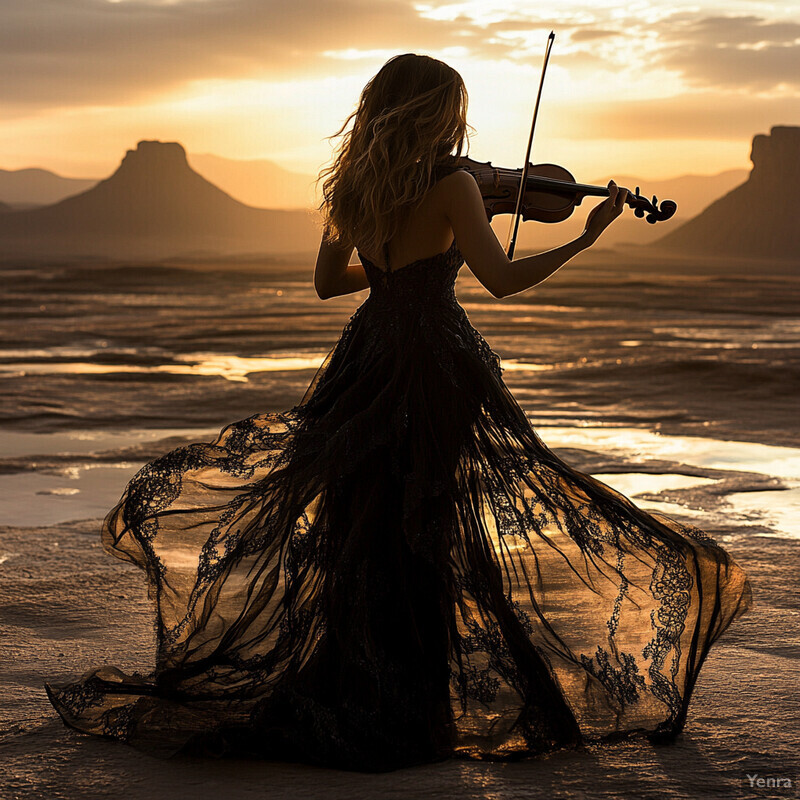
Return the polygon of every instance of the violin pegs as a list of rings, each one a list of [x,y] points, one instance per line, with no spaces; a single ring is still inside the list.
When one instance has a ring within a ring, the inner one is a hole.
[[[658,218],[655,214],[651,213],[646,216],[646,221],[651,224],[655,224],[658,220]]]
[[[658,207],[658,201],[656,195],[654,194],[653,196],[652,203],[655,209],[656,208]]]
[[[640,195],[640,187],[637,186],[635,190],[635,196],[638,198]]]
[[[644,217],[645,212],[642,208],[638,207],[634,209],[634,214],[637,218],[641,218]]]

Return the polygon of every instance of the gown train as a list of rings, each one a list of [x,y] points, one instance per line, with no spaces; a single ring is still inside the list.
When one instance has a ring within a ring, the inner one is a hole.
[[[144,569],[154,605],[157,639],[154,670],[145,676],[104,665],[61,687],[46,684],[48,696],[66,724],[85,733],[119,739],[160,757],[176,754],[243,755],[376,772],[449,757],[507,760],[609,737],[643,734],[669,740],[682,730],[696,678],[712,643],[752,602],[747,576],[707,534],[659,514],[644,512],[615,490],[564,463],[541,441],[503,381],[500,359],[470,323],[453,290],[463,260],[455,241],[448,251],[387,273],[362,256],[372,293],[354,313],[297,406],[282,412],[257,414],[224,427],[213,441],[186,445],[153,460],[134,476],[101,527],[105,550]]]

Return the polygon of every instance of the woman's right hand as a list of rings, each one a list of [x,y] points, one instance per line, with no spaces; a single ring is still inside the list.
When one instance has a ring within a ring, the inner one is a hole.
[[[612,179],[608,182],[609,197],[590,211],[584,229],[584,234],[594,242],[614,220],[622,214],[628,194],[628,190],[624,188],[620,189]]]

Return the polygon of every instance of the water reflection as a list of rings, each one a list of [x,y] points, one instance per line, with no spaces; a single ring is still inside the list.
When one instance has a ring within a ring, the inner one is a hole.
[[[527,371],[536,372],[553,370],[566,365],[543,364],[512,359],[502,359],[502,367],[504,371]]]
[[[139,428],[128,430],[78,430],[66,432],[46,433],[36,433],[17,431],[3,431],[0,455],[5,458],[16,458],[35,455],[60,455],[64,454],[83,455],[132,446],[140,443],[160,440],[171,436],[194,437],[195,441],[209,440],[217,431],[208,429],[164,428],[147,429]]]
[[[146,365],[138,364],[116,364],[70,361],[15,362],[0,364],[0,377],[23,377],[29,375],[58,374],[100,374],[131,373],[150,374],[163,373],[200,376],[218,376],[230,381],[246,382],[249,374],[259,372],[316,369],[322,364],[327,351],[316,354],[291,354],[280,356],[252,357],[247,358],[229,354],[209,353],[176,354],[173,359],[179,363]],[[142,351],[134,351],[140,356]]]
[[[769,341],[759,342],[739,342],[675,340],[654,340],[645,341],[641,340],[624,340],[619,342],[620,346],[627,347],[638,347],[647,346],[717,350],[758,349],[798,349],[797,343],[791,342],[773,342]]]
[[[15,525],[47,525],[74,519],[101,518],[118,500],[126,484],[142,464],[120,460],[114,463],[87,462],[80,457],[92,452],[113,451],[139,443],[180,436],[189,441],[212,441],[220,428],[206,429],[155,429],[88,431],[46,434],[11,432],[3,433],[3,454],[6,458],[56,454],[75,454],[75,460],[59,469],[19,472],[0,476],[0,522]],[[758,473],[780,478],[788,488],[782,491],[734,491],[725,498],[731,505],[725,513],[732,523],[761,525],[773,531],[773,535],[800,538],[800,449],[698,437],[667,436],[643,429],[595,426],[538,427],[542,438],[550,447],[571,447],[620,456],[631,461],[659,460],[713,469]],[[631,498],[677,490],[700,488],[716,483],[717,479],[684,475],[632,472],[619,474],[598,473],[595,477]],[[709,513],[672,500],[635,499],[645,509],[696,518],[700,526]]]
[[[631,497],[643,494],[655,494],[671,489],[680,489],[691,488],[718,483],[715,479],[675,474],[627,473],[617,474],[595,474],[594,477],[625,495]]]
[[[0,476],[0,523],[5,525],[24,526],[50,525],[72,520],[92,518],[102,518],[119,498],[127,482],[142,465],[130,461],[111,464],[83,464],[52,472],[24,472]]]
[[[0,364],[0,377],[22,377],[30,375],[59,374],[103,374],[126,373],[152,374],[161,373],[200,376],[215,376],[236,382],[247,382],[249,373],[319,369],[328,351],[321,351],[311,354],[290,353],[279,355],[248,357],[218,353],[190,353],[171,356],[161,349],[156,353],[135,348],[118,350],[112,352],[65,347],[39,350],[0,351],[0,358],[57,358],[78,357],[89,358],[102,353],[104,360],[114,355],[152,356],[160,361],[168,359],[179,363],[138,364],[120,363],[97,363],[89,361],[16,361]],[[503,370],[539,372],[574,367],[575,363],[544,364],[514,359],[502,359]]]
[[[727,499],[738,517],[770,529],[770,534],[781,538],[800,539],[800,481],[784,491],[746,492],[730,494]]]
[[[741,524],[760,525],[769,530],[771,535],[788,538],[800,538],[800,449],[747,442],[717,440],[703,437],[664,436],[648,430],[631,428],[565,427],[540,428],[539,432],[550,447],[572,447],[646,460],[662,460],[705,468],[756,473],[780,478],[786,488],[781,490],[732,492],[724,498],[730,505],[730,519]],[[670,489],[695,488],[713,480],[689,476],[640,473],[595,475],[598,479],[633,499],[638,494],[657,494]],[[647,509],[698,518],[700,524],[706,512],[676,503],[649,499],[636,503]]]
[[[712,469],[733,470],[760,473],[780,478],[800,480],[800,449],[749,442],[720,440],[706,437],[669,436],[645,429],[625,427],[564,427],[546,427],[539,425],[538,430],[545,443],[552,447],[571,447],[652,459],[662,459]]]

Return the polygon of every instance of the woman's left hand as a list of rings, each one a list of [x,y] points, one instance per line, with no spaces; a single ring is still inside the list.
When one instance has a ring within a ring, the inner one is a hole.
[[[583,232],[595,241],[614,220],[622,214],[628,194],[627,188],[619,188],[614,181],[610,180],[608,184],[609,197],[590,211]]]

